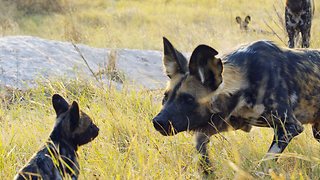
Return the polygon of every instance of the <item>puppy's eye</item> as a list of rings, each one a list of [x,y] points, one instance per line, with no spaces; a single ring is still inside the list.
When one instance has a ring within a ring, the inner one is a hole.
[[[164,97],[162,100],[162,105],[164,105],[167,101],[169,96],[167,92],[166,94],[165,92]]]

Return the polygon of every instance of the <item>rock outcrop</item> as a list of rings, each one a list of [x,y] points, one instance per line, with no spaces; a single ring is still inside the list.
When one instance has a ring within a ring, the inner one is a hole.
[[[9,36],[0,38],[0,86],[7,86],[20,89],[24,89],[36,86],[39,83],[58,78],[71,79],[79,78],[96,81],[96,79],[105,84],[112,80],[120,84],[124,82],[137,87],[142,87],[148,89],[154,89],[163,88],[167,79],[164,73],[161,59],[162,53],[161,51],[119,49],[112,49],[94,48],[77,43],[76,48],[71,42],[63,42],[51,40],[47,40],[35,37],[25,36]]]

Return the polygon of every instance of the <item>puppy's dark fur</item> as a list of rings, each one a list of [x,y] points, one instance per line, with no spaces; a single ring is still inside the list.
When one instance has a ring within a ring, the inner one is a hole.
[[[63,179],[70,176],[73,179],[77,179],[79,174],[79,165],[77,159],[77,151],[78,147],[90,142],[98,135],[99,129],[92,121],[88,115],[79,110],[79,105],[74,101],[70,106],[66,101],[66,100],[56,93],[52,98],[52,103],[57,115],[56,122],[53,130],[48,141],[31,159],[19,172],[14,179],[20,180],[25,179]]]

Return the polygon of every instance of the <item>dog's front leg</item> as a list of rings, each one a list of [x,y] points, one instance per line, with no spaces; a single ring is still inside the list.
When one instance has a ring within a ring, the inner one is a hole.
[[[195,136],[196,140],[196,148],[197,150],[200,154],[200,165],[202,169],[205,174],[205,175],[212,174],[213,172],[212,165],[209,159],[208,153],[207,150],[207,145],[210,141],[210,136],[205,133],[201,132],[197,132]]]
[[[244,119],[231,116],[228,120],[223,119],[221,114],[216,114],[211,117],[211,120],[209,124],[204,128],[196,132],[195,136],[196,140],[196,148],[197,150],[200,154],[200,164],[202,169],[205,174],[205,175],[212,174],[213,172],[213,167],[210,161],[209,156],[207,150],[207,145],[210,141],[210,138],[212,135],[227,131],[232,129],[235,130],[241,129],[242,130],[248,132],[251,130],[251,125],[245,123]]]

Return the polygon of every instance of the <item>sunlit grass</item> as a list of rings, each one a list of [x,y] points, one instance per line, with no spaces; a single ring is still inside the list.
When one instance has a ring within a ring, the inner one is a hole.
[[[80,177],[85,180],[94,178],[105,179],[115,178],[122,179],[197,179],[201,178],[198,161],[198,154],[194,147],[192,133],[181,133],[173,137],[165,137],[156,132],[151,122],[152,118],[160,108],[159,101],[161,96],[160,92],[138,91],[132,91],[125,88],[119,91],[114,88],[109,88],[105,90],[95,87],[93,83],[76,81],[69,83],[53,82],[26,92],[14,92],[14,100],[3,99],[0,110],[1,131],[0,136],[0,177],[10,179],[44,143],[47,139],[54,123],[55,114],[51,104],[51,94],[60,93],[70,102],[74,100],[78,101],[81,109],[89,114],[100,129],[100,134],[93,142],[79,148],[79,157],[81,168]],[[215,169],[215,178],[222,179],[231,179],[242,176],[239,169],[252,176],[263,170],[257,167],[271,143],[273,133],[272,129],[254,128],[249,134],[240,131],[224,133],[211,138],[209,146],[209,153]],[[320,178],[320,150],[319,143],[313,139],[310,127],[307,127],[305,132],[293,140],[278,163],[271,162],[270,166],[274,173],[273,175],[295,178],[316,179]],[[265,177],[270,179],[270,174],[266,173]]]
[[[32,35],[50,39],[63,40],[72,40],[98,47],[117,48],[152,49],[162,50],[161,36],[165,36],[172,40],[177,47],[183,51],[191,52],[198,44],[203,43],[213,46],[221,52],[225,52],[241,43],[245,43],[261,39],[266,39],[274,41],[281,45],[287,45],[287,39],[286,34],[276,14],[275,7],[279,13],[282,19],[284,19],[284,1],[278,0],[265,1],[261,0],[252,1],[224,0],[163,0],[129,1],[98,0],[94,1],[82,0],[68,0],[60,1],[64,11],[54,11],[43,14],[43,11],[24,14],[22,10],[14,10],[14,3],[3,3],[7,0],[0,0],[0,4],[11,13],[0,14],[0,19],[8,19],[12,25],[3,29],[1,34],[6,35]],[[319,47],[318,34],[320,26],[319,21],[318,11],[315,11],[312,29],[311,47]],[[252,18],[248,27],[258,31],[245,33],[240,31],[238,25],[235,20],[236,16],[244,17],[249,14]],[[276,35],[260,33],[260,30],[271,32],[271,30],[268,25],[277,33],[278,37]],[[318,10],[320,5],[316,4]],[[5,26],[4,22],[0,26]]]
[[[125,88],[119,91],[112,87],[98,88],[93,83],[76,80],[70,83],[61,83],[65,81],[55,81],[26,92],[9,91],[9,97],[2,96],[3,91],[0,87],[0,179],[11,179],[14,175],[43,144],[47,139],[54,123],[55,116],[51,103],[51,95],[58,92],[70,101],[77,100],[81,109],[89,114],[100,128],[100,134],[93,142],[78,149],[81,168],[80,179],[201,179],[198,163],[198,154],[195,149],[192,134],[188,133],[181,133],[173,137],[164,137],[154,130],[151,119],[159,111],[162,92],[134,91]],[[268,1],[262,0],[251,1],[225,0],[150,0],[143,1],[85,0],[62,0],[63,11],[26,13],[17,9],[12,1],[0,0],[0,35],[32,35],[49,39],[73,41],[98,47],[119,48],[152,49],[162,50],[162,36],[167,36],[180,51],[190,52],[199,44],[209,44],[221,52],[225,52],[240,44],[260,39],[272,40],[285,46],[287,39],[273,8],[273,4],[283,14],[283,1],[275,0]],[[254,176],[263,169],[257,167],[271,143],[273,133],[272,129],[255,128],[249,134],[240,131],[224,133],[211,138],[209,153],[215,169],[215,178],[220,179],[242,178],[242,174]],[[285,151],[279,163],[270,162],[271,171],[265,175],[266,179],[285,177],[295,179],[320,179],[320,145],[313,138],[311,129],[308,125],[305,132],[295,138]],[[239,15],[243,17],[249,14],[252,19],[249,25],[250,29],[270,31],[266,23],[277,32],[278,36],[256,32],[241,32],[234,19]],[[315,11],[312,29],[311,47],[319,47],[319,12]],[[317,2],[316,11],[320,7]]]

